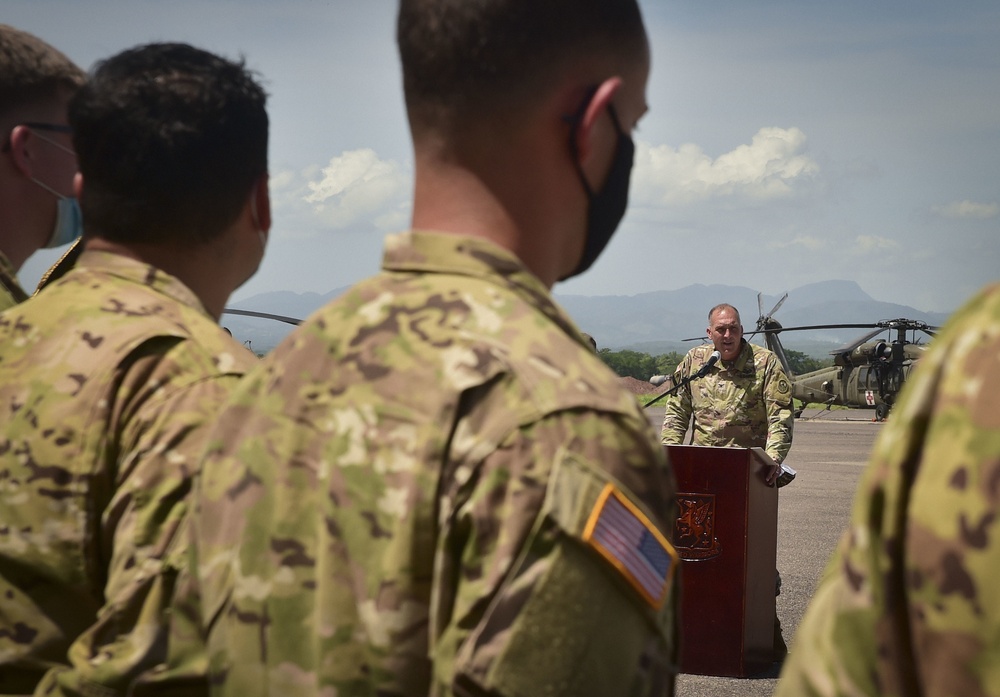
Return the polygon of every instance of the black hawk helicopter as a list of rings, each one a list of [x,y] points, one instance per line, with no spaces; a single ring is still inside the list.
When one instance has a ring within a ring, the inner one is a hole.
[[[922,343],[918,332],[932,338],[938,328],[921,321],[900,318],[868,323],[855,323],[784,327],[773,317],[787,297],[786,292],[769,313],[765,314],[758,294],[759,317],[752,335],[763,334],[766,347],[776,354],[793,385],[793,397],[804,403],[818,403],[874,409],[877,422],[885,419],[910,373],[928,348],[928,343]],[[834,366],[799,375],[793,374],[779,336],[780,332],[846,328],[866,329],[871,330],[854,341],[831,352],[834,357]],[[883,332],[888,332],[888,337],[876,340]]]

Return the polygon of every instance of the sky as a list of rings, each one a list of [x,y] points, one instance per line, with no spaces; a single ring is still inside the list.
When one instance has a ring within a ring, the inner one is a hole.
[[[993,0],[837,0],[640,0],[654,57],[647,95],[651,110],[639,125],[629,210],[609,248],[588,273],[556,286],[556,294],[625,295],[680,288],[696,283],[740,285],[774,295],[814,281],[852,279],[876,299],[933,311],[952,311],[1000,272],[1000,4]],[[257,275],[234,294],[233,301],[274,290],[327,293],[378,271],[384,234],[407,229],[414,166],[394,42],[395,1],[385,0],[0,0],[0,20],[39,35],[85,68],[125,48],[152,41],[184,41],[231,58],[243,57],[268,89],[271,125],[269,153],[274,224],[266,258]],[[20,276],[29,288],[58,254],[43,251],[27,262]]]

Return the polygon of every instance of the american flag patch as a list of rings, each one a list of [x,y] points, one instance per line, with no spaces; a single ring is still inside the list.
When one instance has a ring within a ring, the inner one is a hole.
[[[665,600],[678,560],[677,553],[671,544],[655,527],[646,516],[613,485],[608,483],[600,494],[584,531],[583,538],[589,544],[619,571],[650,605],[659,610]]]

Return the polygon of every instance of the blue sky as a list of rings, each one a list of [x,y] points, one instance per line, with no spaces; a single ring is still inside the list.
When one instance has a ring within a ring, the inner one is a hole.
[[[627,295],[700,283],[743,285],[773,294],[816,280],[853,279],[878,299],[948,312],[1000,273],[1000,4],[992,0],[940,2],[905,0],[816,2],[805,0],[642,0],[653,51],[648,113],[636,135],[638,152],[629,213],[607,252],[587,274],[556,287],[558,293]],[[230,57],[242,56],[262,77],[270,94],[272,195],[276,220],[268,255],[258,275],[236,293],[235,300],[270,290],[329,292],[376,271],[384,233],[406,228],[412,179],[412,161],[393,38],[395,3],[389,0],[197,0],[1,0],[0,20],[36,33],[88,69],[96,60],[141,42],[183,40]],[[31,286],[54,256],[48,251],[29,261],[20,275]]]

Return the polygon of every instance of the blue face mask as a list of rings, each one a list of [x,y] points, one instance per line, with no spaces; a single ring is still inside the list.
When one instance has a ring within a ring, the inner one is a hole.
[[[52,248],[59,247],[74,241],[82,235],[83,229],[81,209],[76,198],[63,196],[50,187],[39,180],[32,178],[34,182],[57,197],[57,207],[56,218],[53,230],[45,248]]]
[[[70,243],[81,237],[83,229],[82,218],[82,213],[76,198],[70,197],[63,197],[58,200],[56,222],[51,236],[47,243],[45,248],[53,248],[62,246]]]

